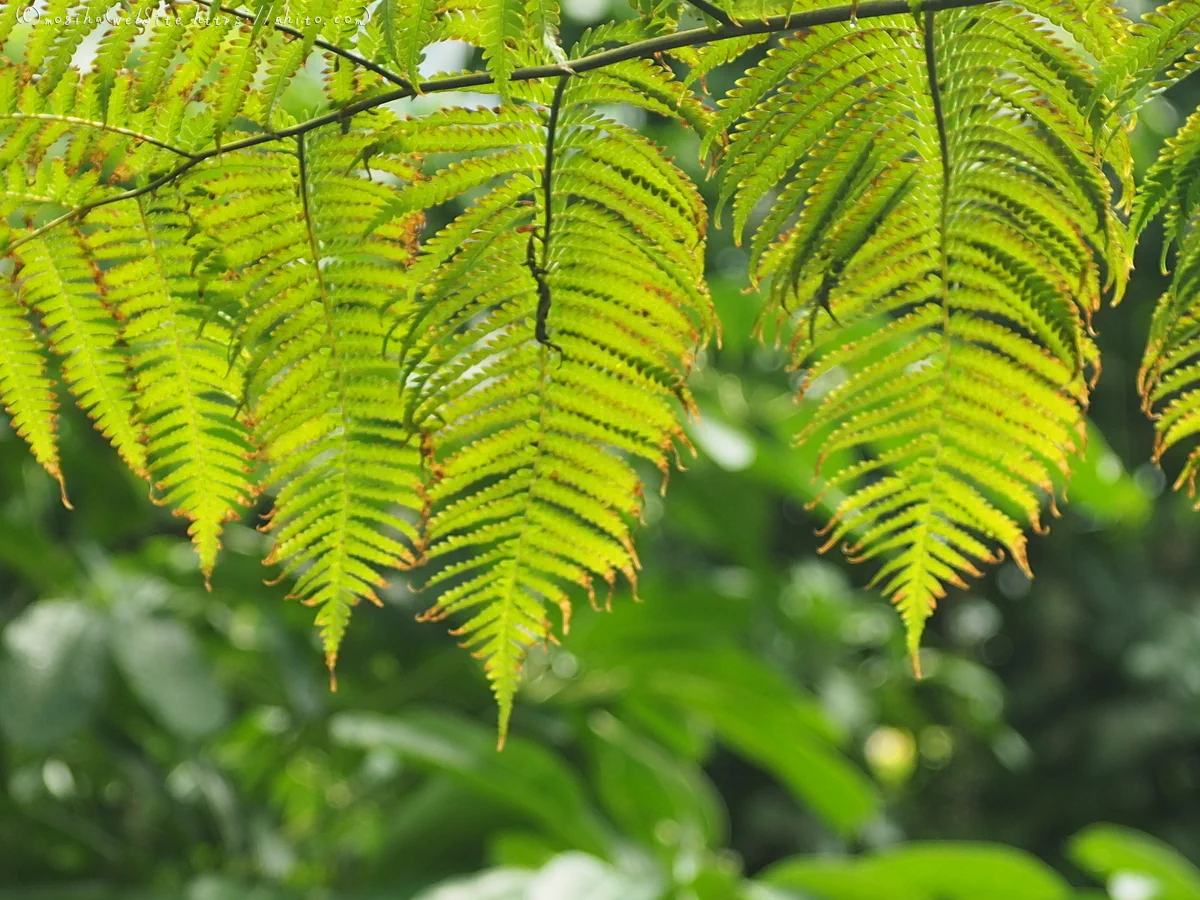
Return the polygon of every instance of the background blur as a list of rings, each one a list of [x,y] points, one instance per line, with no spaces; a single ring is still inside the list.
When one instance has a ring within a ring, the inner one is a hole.
[[[1162,288],[1157,231],[1141,244],[1137,275],[1122,307],[1097,316],[1105,363],[1092,408],[1094,432],[1051,536],[1031,540],[1034,584],[1009,564],[947,601],[927,630],[924,682],[913,682],[894,610],[862,587],[870,571],[816,555],[810,455],[790,443],[808,411],[795,401],[783,354],[749,341],[761,298],[744,290],[745,257],[727,228],[710,233],[710,276],[724,324],[724,347],[710,350],[693,383],[704,418],[690,430],[699,455],[671,477],[666,499],[648,490],[638,604],[618,590],[609,612],[578,609],[569,638],[532,658],[507,751],[494,754],[494,709],[478,665],[438,626],[413,621],[426,603],[397,575],[384,609],[360,608],[341,656],[338,692],[331,694],[307,608],[284,600],[285,586],[265,587],[264,541],[251,518],[232,528],[210,593],[205,591],[181,521],[158,509],[78,414],[61,423],[71,513],[13,433],[0,424],[0,886],[9,898],[410,898],[445,879],[501,867],[426,896],[438,900],[637,900],[746,897],[911,898],[1055,897],[1034,882],[923,889],[823,879],[846,853],[868,854],[903,841],[953,838],[1002,842],[1039,856],[1075,885],[1101,885],[1117,900],[1190,897],[1114,876],[1105,831],[1068,849],[1068,839],[1090,823],[1111,822],[1143,830],[1200,860],[1200,515],[1164,488],[1178,461],[1167,459],[1167,476],[1148,463],[1152,437],[1132,387],[1154,300]],[[1200,98],[1195,81],[1144,110],[1135,139],[1142,167]],[[653,120],[644,124],[698,177],[695,138]],[[612,14],[603,0],[568,2],[566,38]],[[452,47],[431,68],[461,66]],[[709,85],[719,91],[736,73],[717,73]],[[771,865],[798,854],[792,873]]]

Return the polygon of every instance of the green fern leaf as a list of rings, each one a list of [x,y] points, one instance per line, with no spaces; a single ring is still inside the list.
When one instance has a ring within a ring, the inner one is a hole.
[[[283,43],[276,34],[273,45],[263,34],[264,24],[273,14],[275,0],[266,0],[257,4],[256,16],[252,24],[244,24],[234,30],[232,37],[218,51],[216,64],[220,75],[209,87],[215,134],[218,142],[235,117],[240,114],[250,94],[250,88],[262,61],[262,42],[277,48]]]
[[[1122,15],[1123,10],[1107,0],[1022,0],[1020,6],[1068,34],[1095,61],[1105,66],[1117,56],[1129,32],[1129,20]]]
[[[1097,258],[1109,258],[1109,282],[1123,282],[1128,243],[1110,211],[1111,195],[1094,148],[1103,142],[1083,112],[1096,81],[1085,63],[1032,18],[1008,6],[925,14],[919,19],[878,19],[856,28],[836,25],[783,43],[741,81],[715,122],[709,142],[739,118],[724,165],[723,199],[732,199],[739,231],[771,195],[775,197],[752,243],[752,275],[768,284],[772,307],[798,324],[794,345],[809,387],[842,377],[818,402],[804,433],[821,445],[822,468],[833,457],[846,461],[825,475],[826,489],[839,495],[825,547],[843,542],[850,557],[881,562],[875,580],[900,608],[914,660],[925,621],[949,585],[960,585],[1003,551],[1028,572],[1021,518],[1038,530],[1043,496],[1052,494],[1082,442],[1087,389],[1082,373],[1097,357],[1085,325],[1102,291]]]
[[[22,7],[15,3],[7,3],[0,11],[0,50],[4,49],[11,35],[18,24],[22,13]]]
[[[148,57],[145,64],[138,67],[139,99],[142,108],[149,107],[154,100],[160,98],[161,83],[168,78],[168,96],[182,96],[188,94],[208,75],[230,32],[235,26],[233,16],[213,16],[202,25],[196,21],[207,10],[194,4],[187,4],[181,11],[177,21],[170,19],[155,28],[148,45]],[[170,68],[181,49],[183,60],[175,69]]]
[[[99,43],[94,64],[94,68],[101,81],[101,98],[105,99],[125,66],[139,31],[143,26],[141,21],[158,7],[154,0],[136,0],[118,21],[114,27],[103,35]]]
[[[78,231],[63,227],[21,247],[16,253],[21,265],[18,282],[22,302],[40,316],[53,350],[62,357],[63,376],[82,408],[92,416],[100,429],[136,473],[146,474],[144,435],[136,418],[131,387],[126,377],[127,359],[119,338],[117,321],[101,299],[96,286],[95,273]]]
[[[1105,76],[1099,86],[1099,92],[1112,98],[1118,109],[1127,111],[1134,100],[1146,90],[1151,96],[1162,92],[1200,66],[1200,54],[1194,52],[1200,43],[1200,9],[1187,0],[1173,0],[1143,15],[1142,21],[1129,26],[1128,35],[1114,55],[1105,60]]]
[[[302,25],[299,38],[274,31],[268,42],[266,74],[262,87],[265,103],[264,119],[270,125],[273,112],[293,79],[308,59],[318,38],[325,21],[333,15],[329,0],[310,0],[306,3],[293,5],[288,8]]]
[[[397,72],[414,85],[420,82],[419,67],[425,48],[435,40],[439,4],[433,0],[381,0],[378,10],[386,43],[388,59],[395,64]]]
[[[1158,157],[1147,171],[1135,202],[1130,225],[1135,234],[1140,234],[1151,221],[1161,215],[1164,221],[1164,274],[1166,273],[1165,254],[1171,243],[1183,241],[1196,208],[1190,194],[1197,182],[1197,176],[1200,171],[1200,114],[1193,113],[1174,136],[1166,141]]]
[[[509,80],[513,71],[521,63],[520,52],[526,32],[524,0],[480,0],[479,6],[480,24],[482,31],[482,44],[489,71],[495,79],[502,96],[509,97]]]
[[[195,252],[187,243],[191,222],[174,201],[141,199],[99,208],[87,218],[94,229],[89,240],[92,255],[101,265],[106,299],[124,318],[123,337],[130,349],[136,387],[139,418],[146,428],[151,477],[162,493],[163,501],[191,520],[190,531],[207,578],[216,562],[223,523],[236,517],[253,495],[247,462],[249,450],[244,427],[232,416],[237,400],[230,393],[230,368],[225,343],[212,335],[222,330],[219,323],[207,323],[191,265]]]
[[[691,406],[683,380],[695,349],[712,325],[712,312],[701,284],[704,210],[696,191],[656,148],[630,130],[587,111],[588,79],[578,78],[567,85],[554,144],[551,209],[545,208],[542,157],[545,127],[532,128],[528,107],[436,113],[421,122],[413,137],[444,133],[450,141],[445,148],[506,148],[522,137],[530,144],[476,159],[480,172],[504,179],[429,243],[413,272],[427,272],[417,308],[401,330],[401,372],[409,418],[427,433],[426,450],[434,474],[426,535],[428,559],[443,567],[428,580],[442,592],[427,618],[465,618],[455,633],[483,659],[500,706],[502,741],[527,647],[551,636],[546,607],[561,608],[564,628],[569,620],[572,588],[637,577],[629,520],[638,510],[641,486],[630,459],[640,457],[663,469],[672,444],[682,437],[676,409]],[[464,162],[413,186],[423,200],[450,196],[440,185],[470,186]]]
[[[706,74],[762,45],[788,16],[854,17],[858,7],[795,10],[782,0],[724,0],[716,6],[637,0],[636,17],[590,29],[568,55],[560,45],[558,0],[259,0],[203,24],[214,6],[188,2],[151,25],[95,24],[105,0],[47,0],[38,24],[20,23],[18,4],[0,6],[0,218],[0,400],[37,459],[60,481],[51,354],[61,358],[62,380],[135,472],[149,474],[157,496],[187,518],[205,573],[217,558],[222,526],[263,489],[273,494],[271,559],[316,614],[331,668],[356,601],[378,601],[386,572],[428,561],[437,598],[428,618],[453,617],[462,641],[481,656],[499,702],[503,740],[527,647],[553,637],[548,612],[561,608],[564,631],[576,595],[637,574],[632,535],[643,489],[638,467],[666,469],[691,402],[685,382],[697,350],[717,325],[702,277],[707,212],[698,190],[659,148],[598,109],[628,108],[682,122],[701,134],[702,157],[723,156],[719,205],[749,237],[750,273],[791,342],[813,402],[805,435],[816,443],[833,516],[827,541],[880,564],[876,580],[901,608],[913,653],[935,601],[1004,553],[1026,568],[1024,523],[1037,529],[1080,444],[1096,352],[1088,322],[1104,291],[1119,299],[1129,271],[1132,238],[1114,212],[1116,182],[1135,234],[1159,214],[1180,251],[1172,287],[1160,303],[1142,377],[1147,406],[1159,413],[1160,451],[1200,432],[1199,243],[1194,236],[1200,117],[1191,119],[1151,170],[1135,204],[1126,117],[1140,96],[1161,90],[1196,66],[1196,10],[1179,0],[1132,27],[1108,0],[1022,0],[851,21],[797,31],[761,56],[714,112],[693,90]],[[450,39],[481,47],[487,68],[422,83],[430,93],[494,87],[500,105],[469,110],[460,94],[432,114],[398,120],[383,104],[412,99],[427,46]],[[300,72],[320,73],[322,92],[312,119],[298,122],[285,98]],[[443,226],[417,246],[427,211]],[[156,9],[154,0],[128,0],[128,14]]]
[[[53,380],[47,372],[46,360],[31,323],[12,286],[4,283],[0,288],[0,401],[9,414],[13,428],[28,444],[37,462],[63,486],[56,432],[58,407]],[[62,496],[66,504],[65,486]]]
[[[237,275],[212,286],[229,294],[235,353],[245,354],[247,417],[268,468],[266,482],[277,490],[269,527],[275,542],[269,561],[281,563],[283,575],[297,575],[292,595],[320,608],[316,617],[331,669],[354,605],[362,597],[377,603],[384,569],[409,567],[415,561],[409,546],[417,539],[413,521],[420,507],[418,450],[409,439],[396,399],[395,364],[380,354],[386,331],[382,310],[409,290],[405,268],[411,256],[419,217],[400,214],[370,228],[393,192],[367,176],[361,162],[378,138],[370,132],[331,129],[302,137],[296,156],[272,151],[227,154],[220,164],[200,171],[188,182],[205,196],[193,211],[207,239],[220,249],[223,266]],[[369,162],[374,171],[409,179],[413,170],[400,157],[376,156]]]
[[[1200,182],[1200,114],[1193,113],[1172,139],[1167,142],[1145,177],[1145,187],[1135,206],[1133,224],[1139,231],[1160,214],[1165,222],[1164,270],[1168,245],[1177,245],[1177,256],[1171,283],[1156,305],[1138,384],[1146,411],[1154,420],[1156,440],[1154,455],[1156,461],[1177,444],[1190,448],[1175,485],[1176,490],[1185,487],[1194,495],[1197,473],[1200,469],[1200,443],[1195,439],[1200,430],[1200,245],[1194,225],[1197,208],[1197,186]]]

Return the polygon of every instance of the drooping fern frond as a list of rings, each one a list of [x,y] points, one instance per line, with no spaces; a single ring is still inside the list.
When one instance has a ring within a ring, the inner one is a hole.
[[[134,471],[144,475],[147,464],[142,426],[136,417],[134,396],[126,375],[127,359],[115,317],[102,301],[83,236],[75,229],[63,228],[22,246],[17,252],[19,293],[23,304],[37,313],[53,350],[60,355],[64,379],[82,407]]]
[[[378,0],[367,29],[371,43],[377,43],[380,51],[373,55],[389,65],[409,83],[418,88],[421,82],[420,67],[425,52],[432,43],[443,40],[460,40],[480,48],[488,71],[502,97],[510,97],[509,80],[519,67],[546,62],[566,62],[566,56],[559,42],[560,8],[558,0],[453,0],[447,3],[428,0]]]
[[[47,362],[41,345],[35,336],[32,324],[11,283],[0,284],[0,401],[10,418],[14,430],[27,442],[34,457],[56,480],[63,489],[64,502],[66,495],[60,463],[56,431],[58,406],[53,380],[47,372]]]
[[[1200,259],[1200,243],[1194,223],[1198,209],[1196,188],[1200,181],[1200,114],[1193,113],[1172,139],[1168,140],[1144,179],[1144,188],[1138,197],[1132,224],[1139,232],[1160,215],[1164,224],[1163,264],[1165,272],[1168,248],[1175,244],[1177,251],[1171,284],[1157,302],[1138,382],[1145,410],[1154,420],[1156,435],[1154,457],[1157,462],[1169,448],[1182,444],[1191,448],[1174,486],[1177,490],[1185,486],[1194,496],[1197,474],[1200,469],[1200,447],[1194,437],[1200,432]]]
[[[588,108],[603,86],[582,77],[562,80],[548,110],[529,105],[444,112],[419,120],[401,142],[406,149],[427,154],[454,148],[492,152],[450,165],[409,188],[408,202],[424,207],[485,183],[492,188],[429,241],[412,269],[421,287],[415,310],[398,331],[405,407],[414,426],[423,429],[434,480],[428,491],[432,509],[425,533],[428,560],[441,567],[427,582],[441,592],[428,618],[460,617],[456,633],[483,658],[501,708],[502,741],[526,649],[551,635],[546,607],[559,606],[564,627],[569,619],[572,587],[592,594],[597,580],[611,587],[617,575],[637,580],[630,525],[640,506],[641,482],[632,462],[640,458],[662,469],[682,433],[678,416],[692,405],[684,381],[694,353],[712,326],[712,312],[702,282],[704,208],[695,188],[649,141]]]
[[[401,159],[375,152],[380,133],[346,123],[304,134],[286,150],[238,147],[268,142],[255,127],[295,125],[278,103],[282,85],[299,69],[287,48],[318,42],[312,30],[294,34],[269,28],[278,5],[257,7],[259,28],[239,14],[198,21],[211,7],[190,5],[178,19],[159,20],[137,48],[143,63],[132,72],[62,70],[34,75],[29,64],[77,46],[80,32],[55,38],[40,24],[27,33],[24,62],[0,67],[0,152],[8,163],[3,205],[20,305],[5,304],[5,340],[15,348],[3,374],[3,399],[36,454],[57,478],[53,404],[39,388],[36,348],[42,339],[60,356],[65,381],[134,470],[149,475],[161,500],[187,518],[205,573],[217,558],[221,528],[264,486],[275,489],[273,556],[295,580],[294,594],[321,607],[317,618],[331,666],[354,601],[375,596],[384,570],[411,564],[419,464],[397,414],[395,360],[383,357],[384,309],[409,288],[403,272],[414,251],[419,214],[375,219],[413,169]],[[114,61],[133,53],[127,30],[118,22],[100,39],[99,54]],[[34,313],[42,331],[14,337],[26,309]],[[328,15],[335,6],[314,1],[290,9]],[[379,80],[368,69],[358,82],[373,91]],[[266,462],[261,481],[254,476],[254,456]]]
[[[1154,461],[1159,462],[1167,451],[1179,445],[1189,451],[1173,486],[1195,496],[1200,450],[1195,437],[1200,431],[1200,243],[1197,237],[1197,187],[1200,183],[1200,114],[1193,112],[1173,137],[1167,140],[1145,176],[1131,215],[1131,229],[1137,237],[1155,220],[1163,222],[1162,269],[1166,275],[1172,248],[1176,254],[1170,285],[1157,301],[1138,381],[1144,410],[1155,421]],[[1107,81],[1109,92],[1128,103],[1163,92],[1200,66],[1200,11],[1191,3],[1172,2],[1144,15],[1142,21],[1132,26],[1128,39],[1113,63]]]
[[[189,293],[191,250],[185,246],[188,223],[177,209],[171,222],[161,206],[138,200],[97,208],[90,217],[58,216],[59,226],[37,237],[19,235],[13,259],[21,298],[42,324],[47,344],[61,356],[64,379],[135,472],[148,475],[158,484],[165,502],[193,521],[192,532],[206,573],[215,561],[220,526],[250,495],[238,425],[216,409],[233,403],[219,398],[226,364],[223,348],[194,336],[203,316]],[[128,26],[119,21],[99,43],[98,54],[114,65],[82,75],[72,68],[53,67],[34,82],[25,66],[0,68],[0,154],[7,162],[8,187],[2,205],[7,218],[33,222],[64,209],[82,209],[93,197],[120,197],[120,180],[189,161],[190,119],[185,113],[194,76],[181,69],[150,103],[140,98],[136,79],[114,66],[132,51]],[[25,54],[52,53],[69,58],[86,32],[71,28],[53,40],[35,41],[54,27],[31,31]],[[164,39],[160,30],[148,39],[152,50]],[[46,463],[58,477],[57,461]],[[158,77],[153,65],[146,77]]]
[[[1109,260],[1108,280],[1120,289],[1129,264],[1127,242],[1110,208],[1110,188],[1094,147],[1120,142],[1120,135],[1096,133],[1084,112],[1096,80],[1083,60],[1033,16],[1007,4],[825,28],[787,40],[741,81],[719,115],[713,134],[738,121],[723,168],[722,200],[730,199],[739,231],[764,203],[770,204],[751,242],[752,277],[769,283],[770,308],[797,323],[794,347],[808,387],[826,386],[803,436],[819,441],[823,461],[839,454],[836,470],[821,473],[835,508],[826,547],[844,541],[851,557],[881,562],[875,581],[899,606],[914,657],[924,623],[948,585],[960,585],[1003,551],[1028,570],[1020,518],[1039,529],[1042,500],[1053,493],[1082,440],[1087,393],[1086,370],[1098,361],[1086,325],[1101,296],[1100,256]]]
[[[193,224],[177,200],[140,198],[99,208],[86,220],[93,227],[88,240],[93,258],[102,268],[100,279],[106,301],[123,320],[122,336],[129,349],[139,417],[146,430],[150,473],[165,503],[193,522],[190,529],[206,577],[215,565],[223,523],[237,516],[253,495],[248,458],[250,450],[243,424],[233,415],[238,399],[232,392],[226,335],[220,323],[208,321],[192,262],[196,251],[187,243]]]
[[[380,0],[376,9],[386,57],[395,67],[396,71],[413,84],[420,83],[419,68],[424,51],[439,36],[438,13],[441,4],[432,0]]]
[[[333,666],[353,605],[362,597],[377,603],[384,570],[411,566],[420,475],[416,448],[409,442],[396,392],[395,362],[382,355],[385,308],[410,288],[405,268],[414,251],[420,214],[399,214],[377,221],[394,192],[367,172],[404,180],[413,176],[411,165],[399,156],[370,153],[378,137],[372,132],[328,128],[297,139],[294,152],[274,150],[233,154],[188,176],[185,187],[196,199],[192,211],[209,248],[229,274],[208,286],[227,299],[210,301],[229,311],[230,352],[243,363],[245,415],[268,468],[264,483],[276,492],[269,527],[275,542],[269,561],[281,562],[284,575],[297,575],[292,594],[319,608],[317,619],[329,664]]]

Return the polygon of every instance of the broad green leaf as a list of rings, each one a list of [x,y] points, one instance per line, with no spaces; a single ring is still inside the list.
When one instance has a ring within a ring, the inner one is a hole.
[[[28,608],[4,629],[0,651],[0,727],[14,743],[36,748],[52,746],[82,727],[96,711],[105,693],[107,666],[107,651],[103,619],[96,611],[76,601],[59,600],[42,602]]]
[[[898,879],[888,879],[865,869],[860,860],[851,859],[827,859],[798,857],[774,865],[760,877],[767,885],[798,891],[802,897],[817,900],[877,900],[885,897],[889,900],[933,900],[928,894]]]
[[[1030,854],[999,844],[956,842],[924,842],[904,846],[881,853],[864,865],[864,870],[884,882],[893,881],[911,886],[937,900],[1066,900],[1070,895],[1070,885],[1045,863]]]
[[[115,611],[111,631],[114,656],[133,693],[142,701],[162,724],[181,738],[198,739],[210,734],[224,724],[229,714],[228,699],[196,639],[187,626],[177,620],[162,618],[122,605]]]
[[[711,723],[720,740],[782,781],[798,798],[832,828],[850,834],[877,812],[881,800],[872,782],[837,749],[837,734],[814,701],[762,664],[737,650],[716,651],[668,651],[651,655],[634,669],[636,690],[671,699]]]
[[[927,842],[901,846],[872,856],[834,860],[798,858],[775,865],[762,878],[768,884],[800,891],[802,896],[825,900],[870,900],[885,897],[889,900],[1067,900],[1071,895],[1069,884],[1037,858],[1006,846],[975,843]]]
[[[353,747],[390,749],[424,766],[456,777],[482,794],[510,805],[561,839],[567,845],[603,853],[610,840],[609,831],[587,801],[578,779],[562,760],[541,745],[519,738],[510,741],[501,754],[496,751],[494,733],[486,727],[445,712],[417,711],[398,716],[386,716],[363,713],[340,713],[329,722],[333,740]]]
[[[1107,824],[1096,824],[1075,835],[1068,844],[1068,852],[1072,860],[1083,869],[1112,886],[1123,878],[1141,878],[1150,882],[1146,885],[1153,900],[1200,900],[1200,870],[1171,847],[1156,838],[1133,829]]]
[[[607,810],[625,833],[646,845],[655,845],[661,826],[678,835],[671,845],[689,845],[693,851],[708,846],[719,846],[723,840],[726,824],[721,798],[712,784],[698,766],[672,756],[663,748],[630,728],[620,720],[605,712],[596,712],[589,721],[592,738],[590,743],[596,789]]]

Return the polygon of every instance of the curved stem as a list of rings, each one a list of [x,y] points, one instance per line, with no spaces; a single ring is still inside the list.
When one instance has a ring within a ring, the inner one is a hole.
[[[189,151],[160,140],[153,136],[130,129],[75,116],[49,113],[33,113],[12,112],[0,114],[0,119],[15,121],[35,121],[58,122],[92,128],[126,136],[171,152],[189,160],[193,155]]]
[[[566,85],[570,75],[564,74],[558,80],[550,107],[547,128],[544,169],[542,175],[544,222],[540,263],[535,260],[531,234],[528,255],[528,266],[537,285],[538,297],[535,325],[535,337],[540,344],[562,352],[549,338],[548,321],[552,303],[551,289],[548,282],[550,245],[552,234],[553,198],[552,189],[556,136],[560,109]]]
[[[564,74],[560,77],[556,86],[549,112],[543,176],[544,223],[541,267],[544,271],[548,264],[552,222],[552,177],[554,165],[556,136],[560,109],[564,92],[569,76]]]
[[[925,8],[923,22],[923,44],[928,76],[930,93],[938,134],[943,167],[943,190],[948,190],[950,178],[950,161],[947,130],[944,115],[935,49],[935,24],[933,11]]]

